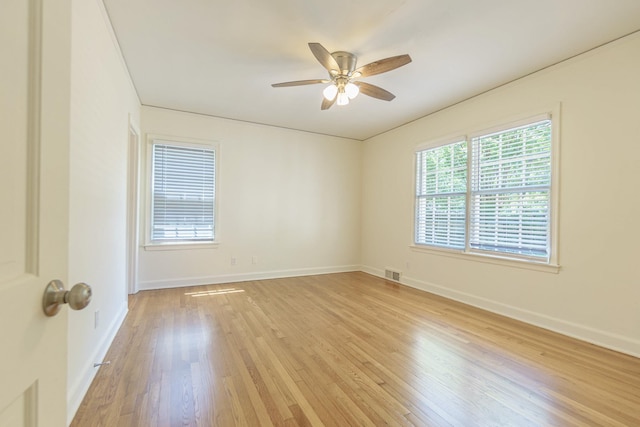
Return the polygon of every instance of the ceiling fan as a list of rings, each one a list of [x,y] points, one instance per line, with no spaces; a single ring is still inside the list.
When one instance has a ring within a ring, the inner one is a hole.
[[[332,83],[323,90],[324,97],[321,106],[321,110],[329,109],[335,103],[340,106],[348,104],[350,99],[354,98],[360,93],[379,99],[389,101],[394,99],[395,95],[375,85],[356,80],[357,79],[387,72],[405,65],[411,62],[411,57],[407,54],[382,59],[356,68],[357,59],[354,54],[343,51],[338,51],[331,53],[319,43],[309,43],[309,48],[319,62],[329,73],[329,79],[317,79],[294,81],[272,84],[272,87],[285,87],[325,83]]]

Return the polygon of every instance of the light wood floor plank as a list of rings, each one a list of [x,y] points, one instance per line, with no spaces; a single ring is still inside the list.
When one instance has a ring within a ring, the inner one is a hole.
[[[130,311],[107,356],[111,364],[100,369],[71,426],[75,427],[114,426],[223,426],[439,426],[640,426],[640,360],[488,312],[361,273],[344,273],[142,292],[130,298]]]

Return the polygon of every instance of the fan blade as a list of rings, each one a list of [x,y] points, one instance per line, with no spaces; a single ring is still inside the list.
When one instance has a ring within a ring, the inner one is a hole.
[[[311,79],[313,80],[308,80],[294,81],[272,84],[272,87],[286,87],[295,86],[308,85],[313,84],[326,83],[330,82],[330,80],[322,79]]]
[[[336,101],[337,97],[333,97],[335,98],[332,100],[327,100],[327,99],[323,97],[323,100],[321,106],[321,110],[326,110],[330,108]]]
[[[368,83],[362,82],[352,82],[359,87],[360,93],[379,99],[389,101],[393,100],[396,97],[393,94],[377,86]]]
[[[405,65],[412,61],[411,57],[407,54],[391,57],[370,63],[356,69],[353,74],[354,77],[366,77],[387,72]]]
[[[334,74],[330,72],[334,71],[334,73],[339,73],[340,69],[339,65],[330,53],[319,43],[308,43],[309,47],[313,54],[323,67],[332,74]]]

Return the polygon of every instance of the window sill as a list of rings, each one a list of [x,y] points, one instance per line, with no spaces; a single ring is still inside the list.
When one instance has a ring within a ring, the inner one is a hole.
[[[414,244],[409,246],[412,251],[467,260],[471,261],[511,267],[536,271],[558,274],[561,267],[555,264],[550,264],[498,256],[457,251],[444,248],[428,247]]]
[[[207,242],[199,243],[190,242],[186,243],[170,243],[148,244],[144,245],[144,251],[172,251],[183,250],[206,249],[214,249],[219,246],[219,242]]]

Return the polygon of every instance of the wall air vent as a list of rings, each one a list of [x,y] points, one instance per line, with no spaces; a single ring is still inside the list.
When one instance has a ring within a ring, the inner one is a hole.
[[[400,272],[388,269],[385,269],[385,278],[391,280],[398,282],[400,281],[400,277],[401,273]]]

